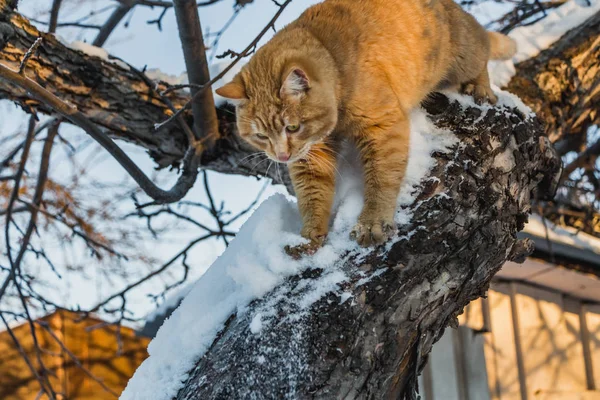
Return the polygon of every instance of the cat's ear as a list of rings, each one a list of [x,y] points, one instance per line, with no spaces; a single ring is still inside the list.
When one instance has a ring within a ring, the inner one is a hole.
[[[247,98],[245,87],[242,81],[236,77],[232,81],[217,89],[216,88],[216,93],[221,96],[228,99],[235,100],[246,100]]]
[[[310,88],[310,81],[306,73],[301,69],[296,67],[291,69],[285,78],[284,78],[280,92],[281,97],[287,97],[298,98],[305,94]]]

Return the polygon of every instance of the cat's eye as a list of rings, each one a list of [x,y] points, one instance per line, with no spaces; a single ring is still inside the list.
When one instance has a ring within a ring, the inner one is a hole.
[[[264,140],[268,139],[269,138],[265,135],[257,133],[256,135],[259,139]]]
[[[292,133],[296,132],[300,129],[300,125],[298,124],[291,124],[286,126],[286,131],[290,133]]]

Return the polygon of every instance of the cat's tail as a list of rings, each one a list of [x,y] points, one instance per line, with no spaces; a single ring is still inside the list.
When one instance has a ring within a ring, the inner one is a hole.
[[[511,38],[507,36],[497,32],[488,31],[487,33],[490,41],[490,60],[507,60],[512,58],[516,53],[517,49],[517,45],[515,41]]]

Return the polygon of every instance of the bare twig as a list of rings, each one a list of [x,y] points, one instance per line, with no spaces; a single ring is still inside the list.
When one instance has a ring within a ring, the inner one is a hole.
[[[6,312],[2,311],[4,312],[0,312],[0,318],[2,321],[6,330],[11,338],[21,356],[36,379],[40,383],[42,392],[46,392],[47,390],[45,387],[46,383],[33,364],[31,360],[23,348],[19,340],[14,333],[12,329],[6,320],[4,316]]]
[[[16,274],[15,263],[12,254],[10,235],[10,228],[12,220],[12,209],[18,197],[21,181],[29,155],[29,153],[35,132],[35,119],[32,115],[29,120],[29,124],[27,134],[27,138],[24,145],[18,170],[15,177],[13,189],[7,205],[5,229],[5,240],[7,255],[9,260],[10,268],[9,274],[0,288],[0,299],[2,298],[6,290]]]
[[[15,85],[26,89],[33,98],[47,105],[85,131],[114,157],[147,195],[151,197],[156,204],[169,203],[177,201],[184,197],[195,182],[200,162],[201,146],[190,147],[184,160],[184,169],[178,180],[170,190],[166,191],[157,187],[125,153],[120,147],[85,116],[74,107],[66,103],[29,78],[18,73],[0,63],[0,76]]]
[[[159,268],[135,282],[128,285],[122,290],[108,297],[85,312],[89,313],[96,312],[115,299],[123,296],[134,288],[137,287],[155,276],[160,274],[166,270],[176,262],[179,258],[183,256],[198,243],[212,236],[212,234],[206,234],[190,242],[187,246]]]
[[[131,4],[123,3],[118,7],[116,8],[108,19],[104,24],[97,35],[92,44],[98,47],[102,47],[110,35],[114,30],[120,22],[127,14],[132,9],[133,5]]]
[[[171,123],[186,110],[190,107],[196,96],[198,96],[212,86],[217,81],[224,77],[237,63],[252,51],[258,44],[258,43],[262,38],[274,25],[277,20],[292,0],[286,0],[279,8],[279,9],[270,21],[248,46],[222,71],[218,75],[214,77],[195,93],[190,100],[173,115],[164,121],[158,124],[156,124],[155,129],[159,129]]]
[[[43,39],[42,37],[38,37],[36,40],[25,54],[21,61],[18,72],[19,74],[23,74],[27,63],[30,58],[34,55],[37,50]]]
[[[42,322],[37,319],[36,323],[52,336],[56,343],[59,345],[63,352],[65,352],[74,363],[76,365],[89,377],[94,381],[98,383],[105,391],[118,398],[119,394],[105,384],[103,380],[97,377],[87,368],[82,364],[78,357],[67,348],[63,342],[50,328],[47,323]]]

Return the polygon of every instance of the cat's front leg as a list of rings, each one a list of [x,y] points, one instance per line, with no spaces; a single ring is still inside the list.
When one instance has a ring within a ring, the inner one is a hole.
[[[381,123],[364,130],[357,139],[357,145],[360,152],[364,168],[365,188],[365,199],[362,211],[356,224],[351,233],[351,238],[357,241],[363,247],[383,243],[392,235],[395,229],[394,218],[398,194],[405,174],[408,158],[410,134],[409,122],[407,118],[403,118],[392,123]]]
[[[334,195],[335,187],[336,159],[335,152],[324,144],[319,144],[312,147],[307,157],[290,165],[289,169],[294,187],[303,224],[301,235],[310,240],[309,244],[298,246],[287,251],[293,256],[309,253],[314,253],[323,243],[327,235],[329,227],[329,222]]]

